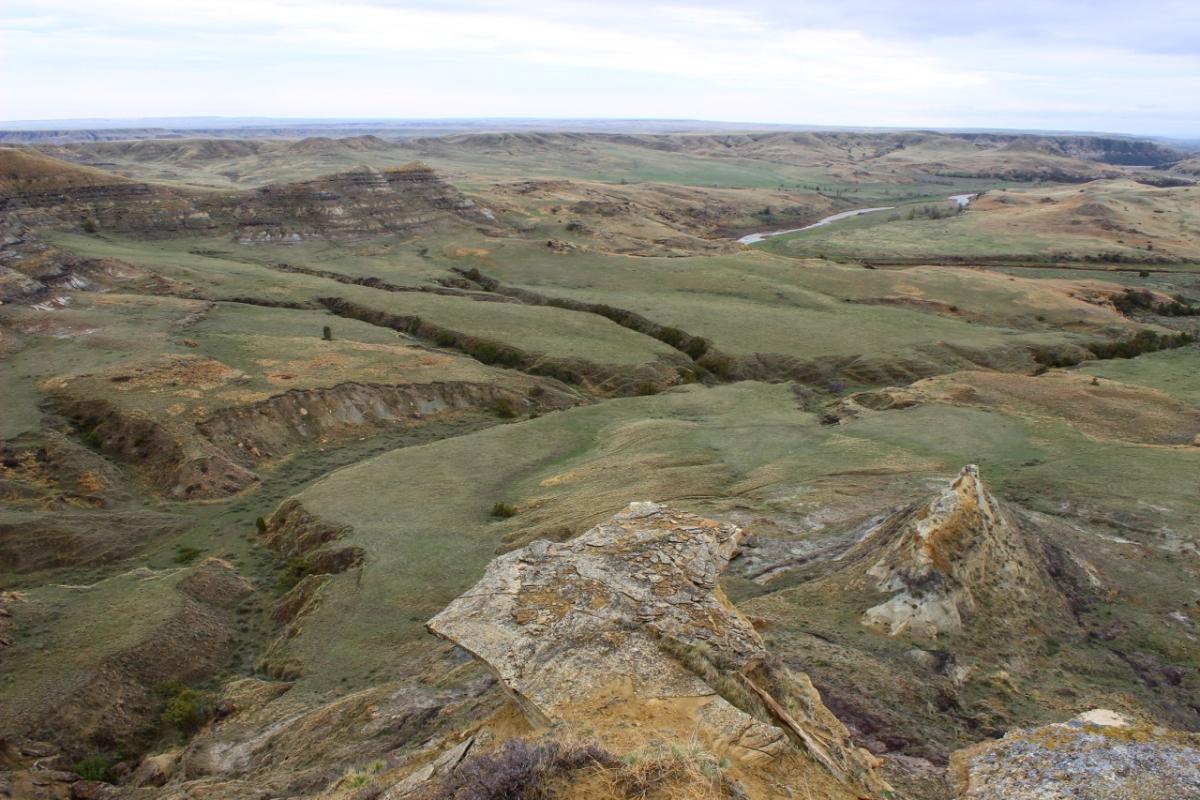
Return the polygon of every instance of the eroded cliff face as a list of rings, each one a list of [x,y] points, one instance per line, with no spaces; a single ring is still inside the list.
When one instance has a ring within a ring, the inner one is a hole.
[[[424,164],[416,163],[385,170],[366,167],[297,183],[277,184],[250,191],[194,191],[134,181],[23,150],[0,148],[0,166],[11,176],[0,183],[0,212],[28,225],[45,225],[69,230],[106,231],[142,237],[230,233],[242,244],[300,242],[317,239],[353,241],[389,234],[406,235],[425,230],[450,218],[460,223],[486,225],[495,222],[491,212],[478,206]]]
[[[531,725],[598,732],[601,743],[620,740],[622,729],[646,726],[638,735],[683,743],[696,737],[712,752],[771,770],[789,762],[789,755],[806,751],[849,796],[882,796],[889,788],[876,773],[875,759],[852,745],[846,730],[825,707],[807,679],[774,665],[758,632],[727,599],[716,581],[738,549],[741,529],[641,501],[575,539],[555,545],[541,540],[494,560],[481,580],[427,624],[430,631],[463,647],[485,663],[512,694]]]
[[[488,223],[490,218],[476,204],[440,178],[432,169],[419,163],[387,170],[366,168],[298,183],[269,186],[236,198],[227,206],[218,204],[208,212],[215,220],[234,223],[238,241],[246,244],[266,242],[298,242],[314,239],[356,240],[384,234],[406,234],[429,228],[441,218],[455,214],[467,222]]]
[[[259,402],[220,409],[196,425],[198,432],[232,456],[253,463],[282,457],[305,444],[367,434],[396,425],[412,425],[468,413],[484,413],[495,407],[511,408],[513,413],[556,409],[570,406],[571,401],[556,394],[535,399],[515,390],[481,382],[441,381],[432,383],[391,385],[344,383],[329,387],[295,390],[272,396]]]

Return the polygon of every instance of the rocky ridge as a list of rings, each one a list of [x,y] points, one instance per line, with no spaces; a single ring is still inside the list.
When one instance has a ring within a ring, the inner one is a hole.
[[[878,775],[873,757],[851,744],[846,730],[825,707],[806,677],[774,665],[759,634],[726,598],[716,581],[738,549],[743,532],[731,524],[716,522],[641,501],[571,541],[559,544],[538,541],[494,560],[481,580],[427,624],[430,631],[463,647],[485,663],[512,694],[525,717],[535,728],[580,726],[609,731],[644,722],[669,741],[699,737],[707,748],[744,762],[777,762],[796,752],[806,752],[849,790],[878,797],[891,790]]]
[[[977,465],[967,465],[949,487],[928,503],[891,518],[872,530],[846,557],[875,550],[876,562],[864,573],[878,591],[892,594],[888,600],[864,611],[861,623],[894,636],[904,633],[930,637],[961,630],[964,622],[977,605],[976,593],[994,587],[1017,597],[1025,591],[1021,585],[1035,570],[1033,560],[1014,524],[984,486]]]

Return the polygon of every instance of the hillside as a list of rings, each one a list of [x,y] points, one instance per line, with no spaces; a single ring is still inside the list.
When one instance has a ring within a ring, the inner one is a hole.
[[[1107,137],[820,131],[590,133],[527,131],[410,137],[151,137],[0,148],[0,695],[0,794],[49,800],[308,798],[326,800],[797,798],[951,800],[1081,788],[1075,769],[1110,772],[1151,800],[1190,796],[1199,767],[1200,507],[1200,187],[1154,184],[1189,163],[1155,142]]]

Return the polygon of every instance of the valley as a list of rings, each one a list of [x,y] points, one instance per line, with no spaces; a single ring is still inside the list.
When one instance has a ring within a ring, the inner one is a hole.
[[[332,135],[71,136],[0,144],[0,796],[39,798],[323,798],[899,798],[1034,797],[1063,767],[1136,741],[1164,784],[1129,782],[1126,797],[1151,799],[1200,782],[1200,189],[1191,155],[1151,140],[1096,136],[878,131],[570,132],[397,132],[383,128]],[[497,774],[544,794],[503,793]],[[1029,741],[1024,773],[1004,760]]]

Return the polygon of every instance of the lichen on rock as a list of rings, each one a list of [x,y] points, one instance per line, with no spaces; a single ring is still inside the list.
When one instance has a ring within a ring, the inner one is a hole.
[[[1092,710],[1063,723],[1011,731],[1001,740],[984,742],[953,753],[950,771],[962,800],[1068,800],[1178,800],[1200,796],[1200,735],[1149,726],[1104,709]]]

